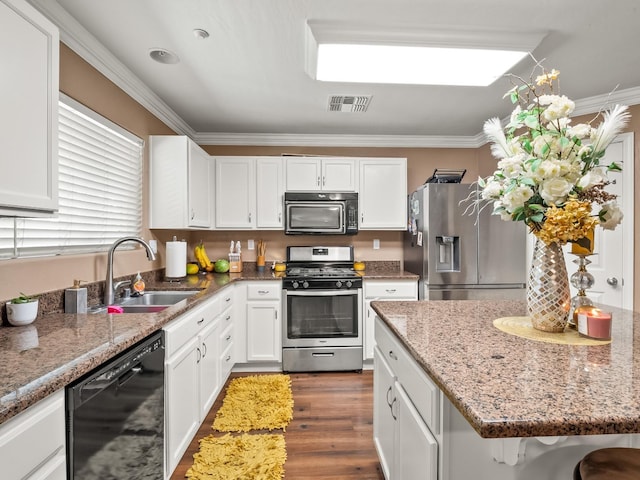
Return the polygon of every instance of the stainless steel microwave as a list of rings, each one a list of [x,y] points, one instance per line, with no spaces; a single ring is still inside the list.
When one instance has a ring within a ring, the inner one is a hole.
[[[285,192],[284,198],[285,208],[285,234],[346,234],[350,235],[358,233],[358,194],[350,192]]]

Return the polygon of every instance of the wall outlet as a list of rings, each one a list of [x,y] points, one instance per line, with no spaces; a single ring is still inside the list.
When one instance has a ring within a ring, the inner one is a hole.
[[[151,239],[148,243],[152,250],[154,254],[157,254],[157,245],[158,247],[157,240],[155,239]]]
[[[254,250],[255,248],[254,239],[250,239],[246,242],[248,242],[248,250]]]
[[[373,249],[376,250],[380,249],[380,240],[378,239],[374,239],[373,242]]]

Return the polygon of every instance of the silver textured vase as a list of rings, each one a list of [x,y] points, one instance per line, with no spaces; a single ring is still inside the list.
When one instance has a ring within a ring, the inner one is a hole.
[[[528,279],[527,294],[527,306],[532,325],[536,329],[548,332],[563,332],[567,324],[571,304],[570,290],[564,255],[560,246],[556,243],[548,245],[541,240],[536,238],[531,266]]]

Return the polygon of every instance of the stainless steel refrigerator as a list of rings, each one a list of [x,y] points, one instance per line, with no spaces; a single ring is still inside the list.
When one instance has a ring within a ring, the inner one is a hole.
[[[409,222],[404,241],[404,270],[420,275],[419,299],[429,300],[460,299],[524,299],[526,295],[526,226],[521,222],[502,221],[499,216],[491,215],[492,209],[490,205],[480,212],[472,215],[465,212],[470,202],[465,202],[475,185],[455,183],[427,183],[408,196]]]

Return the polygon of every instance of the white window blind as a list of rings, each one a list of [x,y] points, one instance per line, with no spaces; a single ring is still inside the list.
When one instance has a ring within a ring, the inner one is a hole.
[[[5,258],[105,251],[117,239],[123,236],[140,236],[142,223],[142,165],[143,141],[61,93],[59,105],[59,212],[55,218],[33,219],[0,219],[0,255]]]

